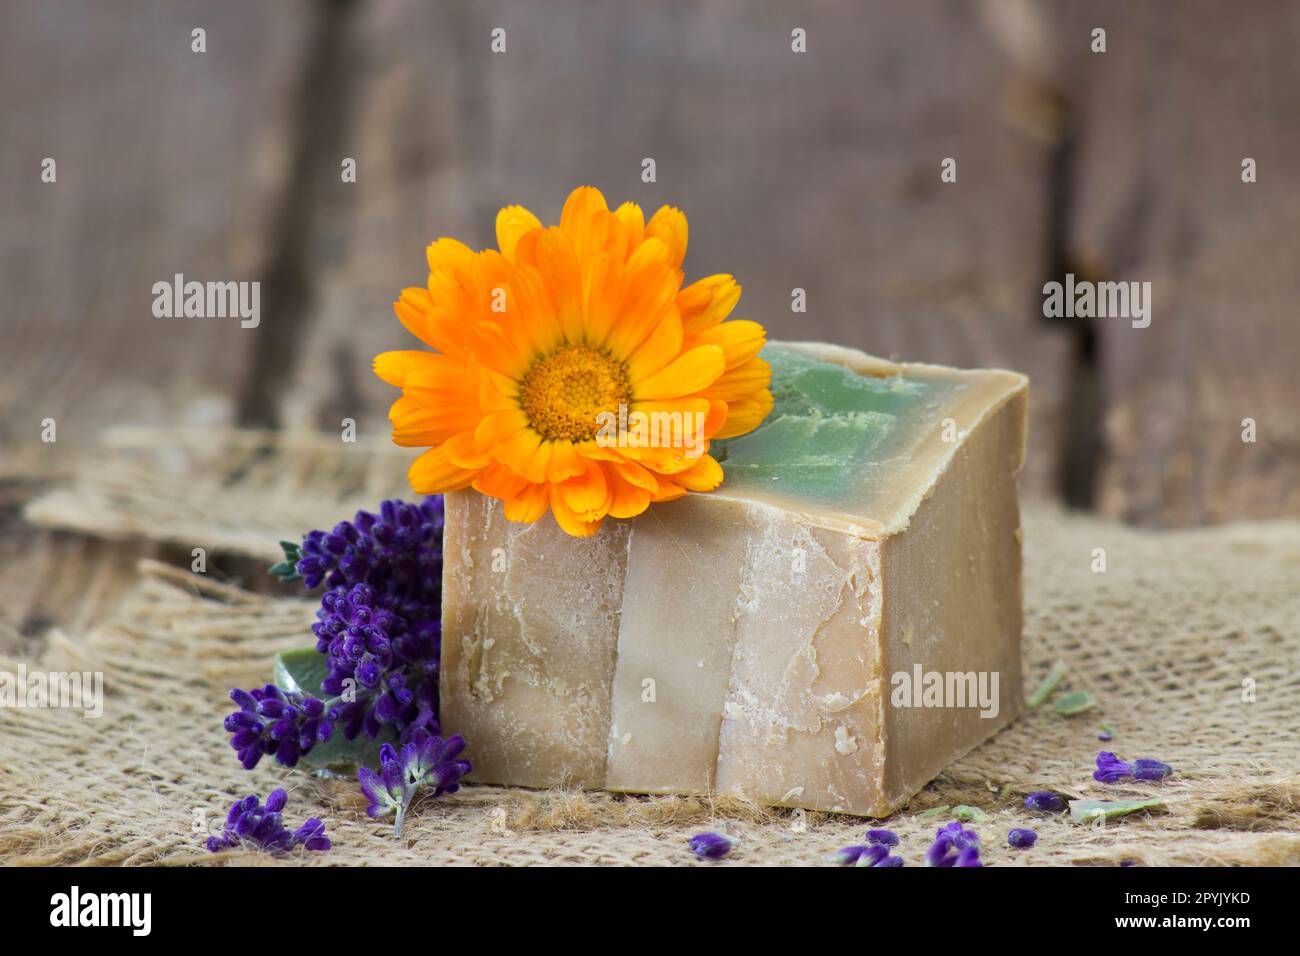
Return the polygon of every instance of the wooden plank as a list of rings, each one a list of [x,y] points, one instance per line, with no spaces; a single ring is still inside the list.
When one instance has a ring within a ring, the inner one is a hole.
[[[1228,5],[1200,0],[1175,4],[1088,3],[1076,5],[1062,25],[1063,63],[1079,128],[1068,258],[1090,279],[1152,282],[1151,326],[1137,329],[1123,319],[1096,319],[1105,447],[1098,475],[1098,508],[1108,514],[1147,524],[1195,524],[1240,518],[1300,515],[1300,381],[1300,328],[1295,321],[1300,279],[1294,239],[1300,229],[1300,127],[1296,123],[1296,91],[1300,89],[1300,7],[1252,1]],[[1107,52],[1093,55],[1088,46],[1093,26],[1107,29]],[[1258,182],[1242,182],[1242,160],[1257,161]],[[1242,442],[1245,418],[1256,420],[1257,442]]]
[[[275,302],[263,302],[263,323],[256,329],[242,329],[238,318],[157,319],[153,314],[153,284],[180,274],[197,281],[256,280],[267,254],[263,241],[283,183],[293,94],[312,13],[303,0],[270,6],[250,0],[216,4],[147,0],[126,5],[59,2],[9,5],[0,37],[0,112],[6,117],[0,163],[0,205],[5,211],[0,250],[4,342],[0,349],[0,452],[6,471],[47,470],[93,446],[100,428],[125,421],[159,423],[229,420],[249,356],[275,318]],[[41,421],[55,419],[57,443],[41,442]],[[193,52],[191,30],[206,29],[206,52]],[[54,158],[56,182],[41,182],[42,162]]]
[[[692,222],[687,281],[719,270],[736,274],[746,288],[737,314],[762,320],[774,338],[826,339],[909,360],[1017,367],[1034,379],[1028,489],[1042,493],[1055,482],[1060,387],[1069,338],[1041,321],[1039,298],[1047,222],[1045,142],[1016,98],[1023,77],[973,7],[928,1],[909,5],[820,4],[795,10],[778,3],[599,5],[567,0],[556,3],[497,2],[438,8],[410,1],[373,5],[358,11],[353,39],[351,127],[344,153],[358,160],[358,183],[334,185],[321,218],[315,318],[284,400],[284,421],[336,429],[342,417],[357,417],[365,430],[383,432],[392,390],[368,374],[374,352],[411,346],[389,306],[402,287],[425,282],[424,246],[438,235],[453,235],[479,248],[494,243],[493,220],[499,206],[519,201],[553,222],[570,187],[590,182],[614,201],[634,199],[651,211],[665,201],[683,207]],[[958,182],[942,184],[939,165],[949,155],[958,161]],[[791,312],[792,288],[807,290],[808,313]],[[806,29],[808,53],[791,52],[791,30]],[[490,30],[506,29],[506,53],[492,53]],[[656,160],[657,183],[640,181],[645,157]]]

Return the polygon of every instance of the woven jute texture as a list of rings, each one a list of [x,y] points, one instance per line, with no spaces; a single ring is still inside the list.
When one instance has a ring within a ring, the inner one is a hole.
[[[103,671],[105,712],[95,720],[74,709],[0,708],[0,862],[30,864],[473,864],[826,865],[837,848],[860,841],[867,822],[849,817],[763,809],[735,797],[643,797],[470,786],[455,796],[417,802],[398,841],[387,823],[369,820],[354,780],[320,778],[265,762],[250,774],[239,767],[221,729],[229,688],[264,683],[275,651],[306,644],[315,602],[267,597],[162,564],[140,566],[140,582],[112,619],[79,635],[50,634],[38,660],[0,659],[0,671]],[[985,862],[992,865],[1298,864],[1300,853],[1300,523],[1247,524],[1153,534],[1032,506],[1025,513],[1027,693],[1057,661],[1068,669],[1060,691],[1089,690],[1100,705],[1082,716],[1062,718],[1048,702],[949,768],[887,824],[901,836],[900,854],[914,866],[953,805],[978,807]],[[85,533],[148,536],[168,543],[272,557],[276,539],[333,521],[400,489],[402,469],[391,454],[248,436],[136,436],[117,439],[105,462],[88,463],[75,485],[32,505],[32,520]],[[200,844],[234,799],[282,786],[291,790],[286,823],[319,815],[336,846],[327,854],[207,853]],[[1164,795],[1168,808],[1101,825],[1071,823],[1066,815],[1033,816],[1022,808],[1023,794],[1040,788],[1083,799]],[[1105,786],[1091,780],[1094,757],[1104,747],[1127,759],[1150,756],[1172,763],[1177,773],[1165,783]],[[699,864],[685,848],[688,837],[707,828],[730,832],[739,845],[721,864]],[[1038,829],[1039,845],[1025,852],[1006,847],[1006,832],[1017,825]],[[1100,721],[1114,729],[1111,743],[1097,742]]]

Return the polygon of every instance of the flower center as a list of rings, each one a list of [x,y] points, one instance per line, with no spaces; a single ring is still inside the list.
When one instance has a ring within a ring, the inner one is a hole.
[[[619,405],[630,403],[631,391],[626,368],[603,351],[584,345],[567,345],[533,364],[522,379],[521,405],[531,425],[545,440],[567,439],[578,442],[594,438],[600,428],[598,413],[605,412],[618,413]]]

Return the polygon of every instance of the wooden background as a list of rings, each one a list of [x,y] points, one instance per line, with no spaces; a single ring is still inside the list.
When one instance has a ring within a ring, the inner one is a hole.
[[[773,338],[826,339],[909,360],[1014,367],[1032,376],[1032,439],[1024,493],[1156,527],[1300,515],[1300,331],[1296,330],[1300,220],[1300,5],[1292,2],[959,2],[598,2],[518,0],[224,0],[6,2],[0,20],[0,594],[0,646],[28,644],[52,625],[78,630],[118,595],[147,544],[112,544],[23,526],[19,508],[94,448],[106,427],[130,424],[336,429],[351,416],[366,436],[383,433],[392,392],[368,372],[375,351],[411,345],[389,308],[400,288],[424,282],[424,245],[440,234],[489,245],[497,207],[519,201],[553,221],[570,187],[592,182],[612,200],[679,204],[692,222],[687,278],[726,270],[746,286],[738,314],[765,322]],[[1070,271],[1083,278],[1153,282],[1153,322],[1044,320],[1041,285]],[[180,272],[188,279],[261,281],[262,325],[245,331],[235,319],[155,319],[151,286]],[[808,313],[791,314],[792,288],[807,290]],[[958,160],[958,182],[940,183],[943,158]],[[358,182],[341,182],[342,157],[357,159]],[[57,159],[57,184],[40,182],[43,158]],[[1258,161],[1258,183],[1241,182],[1242,158]],[[1090,52],[1092,28],[1107,30],[1107,53]],[[792,28],[807,30],[807,53],[791,52]],[[642,158],[656,159],[657,183],[640,181]],[[58,442],[40,442],[44,418],[57,420]],[[191,52],[192,28],[207,30],[207,52]],[[492,28],[506,29],[507,52],[490,51]],[[1245,417],[1257,420],[1258,442],[1240,440]]]

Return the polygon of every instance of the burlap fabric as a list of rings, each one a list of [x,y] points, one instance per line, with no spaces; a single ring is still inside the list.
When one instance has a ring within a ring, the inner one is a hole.
[[[1169,533],[1142,532],[1038,506],[1025,509],[1027,622],[1024,649],[1030,690],[1057,660],[1069,669],[1061,689],[1092,691],[1101,707],[1069,719],[1045,705],[951,767],[890,821],[909,866],[917,863],[950,805],[976,806],[988,818],[976,824],[990,865],[1077,864],[1297,864],[1300,853],[1300,522],[1257,523]],[[274,651],[307,643],[314,602],[271,598],[152,561],[115,617],[83,635],[50,634],[39,660],[0,660],[0,670],[104,671],[106,699],[103,717],[89,720],[76,710],[0,709],[0,863],[527,864],[697,864],[686,848],[687,837],[706,828],[731,832],[740,842],[724,865],[827,864],[836,848],[861,839],[862,819],[757,808],[735,798],[639,797],[470,786],[454,797],[417,802],[398,841],[387,824],[370,820],[354,781],[317,778],[265,762],[251,774],[240,769],[220,727],[229,688],[265,682]],[[28,509],[31,520],[92,534],[148,536],[182,546],[274,557],[276,539],[333,521],[401,489],[400,453],[340,446],[321,440],[235,435],[226,440],[137,433],[118,437],[105,461],[88,463],[72,489],[54,492]],[[336,846],[327,854],[206,853],[202,820],[217,826],[233,798],[279,786],[292,790],[285,822],[320,816]],[[1099,826],[1025,813],[1023,794],[1047,788],[1077,797],[1167,796],[1168,809]],[[1163,785],[1105,786],[1091,780],[1094,756],[1103,747],[1130,759],[1145,755],[1173,763],[1177,774]],[[1040,843],[1026,852],[1005,846],[1009,827],[1036,827]],[[1103,720],[1115,730],[1112,743],[1098,743],[1097,724]],[[1106,571],[1093,570],[1096,548],[1105,548]]]

